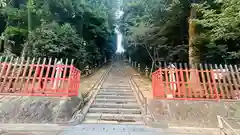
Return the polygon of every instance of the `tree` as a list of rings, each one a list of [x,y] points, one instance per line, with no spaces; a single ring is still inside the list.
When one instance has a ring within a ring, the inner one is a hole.
[[[14,48],[7,44],[6,43],[4,49],[10,53],[19,56],[45,56],[75,58],[79,60],[79,67],[89,64],[93,65],[97,62],[103,61],[104,57],[110,58],[114,51],[113,41],[114,35],[113,33],[114,29],[114,17],[110,10],[115,10],[110,7],[115,3],[108,0],[56,0],[46,0],[42,1],[36,0],[12,0],[8,6],[2,8],[1,13],[6,20],[7,24],[3,24],[4,33],[10,40],[15,42]]]

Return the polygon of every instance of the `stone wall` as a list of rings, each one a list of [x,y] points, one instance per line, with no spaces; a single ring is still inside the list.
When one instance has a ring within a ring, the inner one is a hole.
[[[72,117],[73,113],[74,113],[81,102],[80,98],[76,97],[68,98],[62,99],[64,98],[36,97],[30,97],[10,96],[2,96],[4,97],[0,97],[0,123],[51,123],[64,122],[69,121]]]
[[[158,121],[163,123],[167,123],[171,126],[180,126],[199,127],[216,128],[218,125],[217,119],[217,115],[228,118],[240,118],[240,102],[226,102],[220,101],[222,102],[212,101],[190,101],[168,100],[151,100],[149,103],[149,107]],[[236,122],[231,121],[227,121],[235,128],[240,128],[240,125],[236,124]]]

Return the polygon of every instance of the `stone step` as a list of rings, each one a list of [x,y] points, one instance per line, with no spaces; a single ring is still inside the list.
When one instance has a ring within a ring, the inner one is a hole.
[[[133,92],[129,93],[131,92],[105,92],[99,91],[98,95],[112,95],[125,96],[133,96]]]
[[[116,87],[123,88],[130,87],[130,85],[120,85],[120,83],[116,82],[114,85],[112,81],[111,84],[107,84],[105,83],[101,86],[104,87]]]
[[[91,106],[91,108],[116,108],[131,109],[138,109],[141,108],[137,105],[139,104],[134,103],[124,104],[120,104],[106,103],[93,103]]]
[[[132,90],[132,88],[130,86],[126,87],[119,87],[115,85],[114,87],[112,86],[104,86],[100,88],[103,89],[119,89]]]
[[[119,125],[143,125],[145,124],[141,121],[131,122],[122,122],[116,121],[102,120],[97,120],[85,118],[85,119],[82,124],[104,124]]]
[[[86,118],[87,119],[102,120],[107,121],[111,121],[126,122],[132,122],[141,121],[142,119],[142,115],[138,114],[112,114],[96,113],[87,113]]]
[[[120,114],[141,114],[141,113],[140,109],[129,109],[115,108],[90,108],[88,112],[91,113],[105,113]]]
[[[129,103],[137,103],[137,100],[135,99],[111,99],[101,98],[97,98],[93,101],[96,103],[117,103],[115,104],[122,103],[126,103],[124,104]]]
[[[96,98],[100,98],[111,99],[135,99],[135,96],[124,96],[110,95],[97,95]]]
[[[100,89],[99,93],[100,92],[119,92],[132,93],[133,91],[132,90],[118,89]]]

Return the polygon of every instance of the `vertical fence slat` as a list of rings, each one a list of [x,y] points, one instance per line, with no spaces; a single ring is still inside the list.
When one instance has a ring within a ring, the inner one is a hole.
[[[180,70],[179,68],[180,72],[180,79],[181,85],[180,92],[182,97],[183,95],[183,98],[187,98],[186,93],[186,82],[184,78],[184,73],[185,69],[183,69],[183,66],[181,62],[179,65]]]
[[[187,63],[184,63],[184,67],[186,74],[186,86],[187,84],[186,88],[187,86],[186,93],[186,98],[191,97],[192,97],[192,95],[190,85],[192,84],[189,84],[190,80],[189,73],[189,71]]]
[[[7,92],[11,92],[9,90],[12,85],[12,81],[13,81],[16,69],[17,69],[18,63],[19,58],[17,57],[15,60],[15,64],[14,62],[12,72],[8,81],[9,81],[7,86],[6,89]],[[14,88],[13,87],[13,89],[14,89]]]
[[[76,96],[78,96],[78,92],[80,87],[80,80],[81,74],[79,73],[81,73],[77,68],[78,74],[77,78],[78,77],[77,81],[78,79],[77,84],[77,88],[74,94]]]
[[[239,73],[240,73],[238,68],[237,65],[234,65],[234,67],[236,75],[237,80],[236,80],[238,85],[240,85],[240,77]]]
[[[5,64],[7,65],[7,70],[4,75],[4,79],[2,84],[1,85],[0,90],[3,90],[5,92],[4,90],[4,86],[8,78],[8,75],[11,69],[13,58],[12,56],[10,59],[10,62]],[[4,67],[5,69],[5,66]]]
[[[181,86],[181,84],[179,80],[179,71],[181,71],[177,68],[177,64],[175,61],[174,65],[176,66],[175,69],[175,75],[176,73],[175,78],[175,84],[173,85],[177,86],[176,91],[177,89],[177,96],[180,97],[181,97],[181,92],[180,94],[181,88],[180,84]],[[175,91],[175,93],[176,93],[176,92]]]
[[[73,70],[73,66],[71,65],[70,64],[70,69],[69,73],[68,84],[67,83],[68,87],[68,91],[73,91],[72,85],[73,81],[72,83],[72,78],[73,72],[72,74]]]
[[[55,89],[55,91],[57,93],[59,92],[59,93],[64,93],[64,91],[63,92],[61,88],[59,88],[59,84],[61,82],[62,71],[61,71],[63,60],[61,57],[60,62],[61,64],[60,65],[57,65],[58,70],[56,69],[56,74],[59,74],[59,75],[57,76],[57,78],[55,77],[55,80],[57,82],[57,88]],[[59,73],[60,73],[60,74]]]
[[[14,81],[13,85],[17,91],[17,87],[14,86],[16,86],[21,74],[22,73],[24,73],[22,71],[23,67],[27,66],[25,65],[24,64],[24,59],[25,58],[21,57],[21,61],[19,67],[16,78]],[[21,83],[19,88],[21,88],[21,84],[22,85]],[[20,90],[20,92],[21,92],[21,91]]]
[[[29,93],[28,88],[29,90],[29,81],[31,80],[32,83],[32,71],[34,70],[34,66],[35,58],[33,58],[31,64],[30,63],[30,68],[27,78],[26,77],[27,80],[25,84],[24,91],[27,93]],[[22,78],[21,82],[22,82],[26,79],[25,78],[23,75]],[[28,67],[26,65],[25,69],[26,71]]]
[[[220,98],[222,98],[224,96],[223,92],[224,94],[223,90],[224,91],[223,85],[221,79],[222,78],[218,72],[219,70],[218,71],[219,68],[217,64],[215,64],[214,67],[216,71],[214,73],[215,76],[212,78],[218,81],[217,82],[215,81],[217,85],[217,93],[218,93]]]
[[[212,91],[211,80],[211,74],[209,69],[209,65],[208,64],[204,64],[204,67],[206,71],[207,83],[208,89],[205,90],[205,94],[206,98],[211,98],[211,94],[213,90]]]
[[[28,88],[28,84],[30,77],[32,71],[32,67],[31,65],[29,72],[28,70],[29,77],[27,78],[26,77],[27,71],[29,67],[30,58],[28,56],[26,64],[24,64],[24,70],[22,76],[21,74],[20,86],[21,84],[19,91],[21,92],[25,91],[23,92],[26,93]],[[24,86],[24,81],[27,79],[27,81]],[[35,58],[33,58],[32,61],[33,64],[35,59]]]
[[[205,75],[206,71],[204,70],[202,65],[200,62],[199,66],[202,78],[202,83],[204,90],[200,92],[200,98],[203,98],[204,93],[205,95],[204,91],[207,89]]]
[[[212,72],[213,69],[212,64],[209,64],[209,75],[210,73],[209,77],[210,75],[209,81],[210,93],[210,97],[213,98],[214,98],[214,92],[215,90],[213,85],[215,85],[214,82],[215,79],[214,78]]]
[[[56,57],[54,61],[53,71],[52,72],[50,85],[51,89],[53,89],[54,81],[54,77],[57,65],[56,66],[58,59]]]
[[[234,71],[232,65],[229,65],[230,73],[230,79],[232,87],[231,86],[232,90],[231,92],[232,98],[235,98],[236,96],[236,89],[237,83],[234,73],[235,72],[237,71]]]
[[[202,88],[199,78],[200,77],[199,74],[198,66],[199,65],[195,64],[194,65],[195,68],[193,70],[195,71],[193,73],[197,74],[195,75],[196,79],[195,77],[196,81],[197,82],[193,82],[197,84],[192,84],[198,86],[196,88],[198,89],[194,90],[193,89],[194,95],[195,98],[199,98],[201,94],[200,94],[202,90]]]
[[[224,92],[225,98],[231,98],[229,96],[227,84],[225,78],[225,76],[223,76],[223,83],[225,90],[224,88]],[[220,66],[220,70],[221,72],[224,71],[223,68],[224,67],[220,64],[219,68]]]
[[[165,80],[165,88],[164,86],[165,95],[168,96],[170,93],[171,95],[170,91],[168,77],[168,73],[167,64],[168,63],[164,62],[164,66]],[[166,92],[165,90],[166,87]],[[169,97],[167,97],[167,98],[168,98]]]
[[[156,84],[155,86],[156,82],[156,78],[157,74],[156,72],[159,70],[155,71],[152,75],[152,89],[153,89],[152,93],[154,98],[156,98]]]
[[[227,89],[230,99],[232,98],[233,86],[230,76],[232,74],[230,72],[232,71],[229,71],[228,65],[225,64],[224,66],[227,72],[226,78],[227,78],[228,85],[228,89]],[[230,86],[230,91],[229,89]]]
[[[236,76],[237,80],[236,78],[237,83],[236,90],[237,90],[238,98],[239,100],[240,96],[240,78],[238,69],[237,65],[234,65],[235,72]]]
[[[163,73],[162,68],[160,68],[158,73],[157,76],[156,84],[154,85],[159,86],[156,88],[159,88],[155,90],[160,91],[160,94],[156,96],[160,96],[162,98],[166,97],[165,96],[165,90],[164,83],[162,82],[164,82],[162,74]]]
[[[1,63],[1,65],[2,69],[1,67],[0,79],[2,79],[2,77],[4,74],[5,69],[7,65],[7,61],[9,58],[10,57],[6,57],[3,63]],[[2,58],[2,57],[1,56],[1,58]]]
[[[45,67],[46,62],[46,58],[44,58],[42,64],[43,65],[40,65],[37,69],[37,71],[35,71],[37,75],[36,75],[38,78],[37,88],[36,91],[40,92],[40,91],[44,93],[46,91],[43,91],[42,87],[43,89],[43,75]]]
[[[48,91],[48,86],[47,86],[49,79],[48,81],[49,75],[49,74],[51,67],[52,58],[50,58],[48,62],[46,74],[45,74],[43,86],[42,90],[45,90],[46,94]]]
[[[35,88],[34,90],[35,86],[34,88],[35,84],[35,83],[37,79],[37,70],[38,70],[40,66],[39,67],[41,59],[39,57],[37,63],[38,64],[34,64],[35,69],[33,71],[34,75],[33,76],[32,84],[30,88],[30,91],[28,92],[33,93],[35,92]]]
[[[69,92],[67,88],[66,89],[64,87],[65,82],[67,79],[66,78],[67,69],[69,68],[68,64],[67,63],[68,63],[68,59],[66,59],[66,61],[65,61],[65,66],[64,66],[64,69],[63,69],[64,71],[63,71],[63,77],[62,77],[61,85],[60,86],[63,86],[62,90],[63,89],[64,93],[67,93],[68,94]],[[78,80],[73,80],[77,82]],[[76,78],[77,79],[77,78]],[[65,90],[65,91],[64,90]]]

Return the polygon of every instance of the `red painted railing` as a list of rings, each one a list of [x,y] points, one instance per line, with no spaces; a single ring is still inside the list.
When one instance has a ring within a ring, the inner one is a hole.
[[[240,98],[240,73],[238,70],[237,66],[225,65],[224,68],[221,65],[218,70],[217,65],[215,65],[215,70],[210,64],[209,68],[205,64],[205,69],[201,65],[193,69],[186,68],[179,66],[169,68],[163,67],[165,68],[160,68],[152,74],[152,82],[153,94],[154,98],[168,99],[191,100],[209,100],[230,99],[235,99],[235,100]]]
[[[80,71],[73,66],[73,59],[69,65],[67,58],[64,63],[62,59],[58,61],[57,59],[53,60],[54,59],[36,59],[34,58],[30,60],[29,58],[26,60],[18,58],[4,58],[0,57],[0,61],[5,61],[1,63],[0,78],[0,95],[9,95],[32,96],[78,96],[78,90],[80,86]]]

